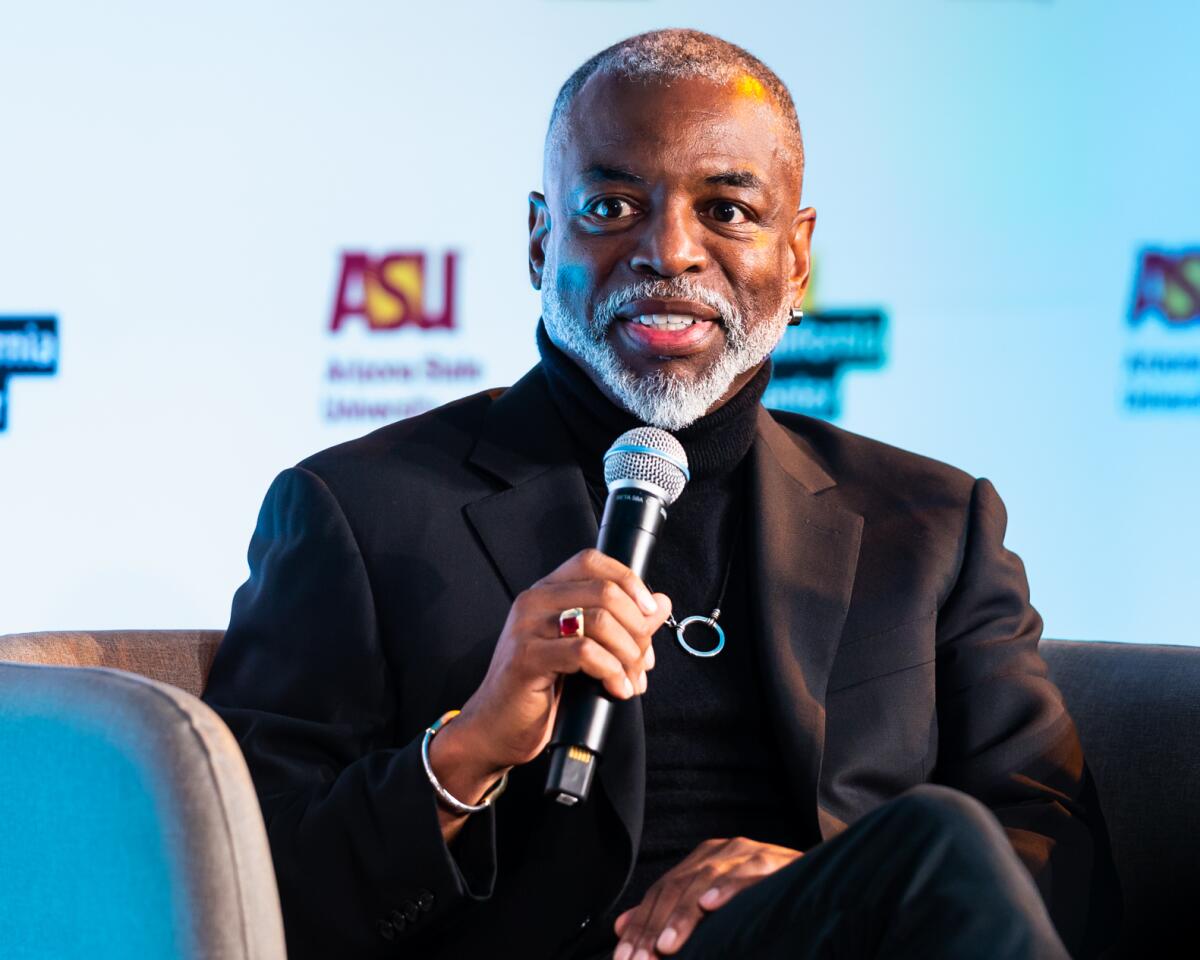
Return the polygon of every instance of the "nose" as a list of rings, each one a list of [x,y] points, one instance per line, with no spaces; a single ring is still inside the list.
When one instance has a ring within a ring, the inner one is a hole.
[[[672,277],[688,272],[701,272],[707,264],[707,252],[694,234],[700,227],[690,209],[683,205],[669,205],[661,208],[645,219],[630,261],[630,266],[636,273]]]

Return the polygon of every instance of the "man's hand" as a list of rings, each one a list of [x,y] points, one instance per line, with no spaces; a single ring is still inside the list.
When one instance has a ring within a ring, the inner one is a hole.
[[[648,960],[656,952],[663,955],[677,953],[705,913],[715,911],[730,901],[737,893],[802,856],[800,851],[739,837],[704,841],[687,857],[650,887],[640,905],[621,914],[615,921],[615,930],[620,939],[613,960]]]
[[[592,548],[580,552],[515,598],[483,682],[463,707],[461,714],[432,740],[429,760],[443,786],[465,802],[475,802],[504,771],[537,758],[550,739],[564,675],[582,672],[600,681],[610,696],[625,700],[647,690],[647,672],[655,665],[651,638],[670,613],[671,602],[664,594],[652,594],[630,568]],[[559,613],[575,607],[584,609],[585,637],[559,637]],[[444,836],[450,841],[464,818],[440,810]]]

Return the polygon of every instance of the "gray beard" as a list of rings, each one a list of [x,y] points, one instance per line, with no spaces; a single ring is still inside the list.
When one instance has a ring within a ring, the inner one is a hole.
[[[541,290],[542,316],[548,335],[559,348],[590,370],[627,411],[646,424],[670,431],[683,429],[699,419],[726,394],[735,379],[764,360],[779,342],[791,313],[786,306],[787,289],[782,290],[780,305],[774,317],[750,326],[735,304],[699,285],[692,277],[684,275],[670,279],[638,281],[611,294],[597,306],[591,319],[577,317],[566,307],[557,290],[553,265],[547,258]],[[679,298],[701,302],[719,312],[726,336],[726,348],[708,368],[693,378],[660,370],[641,377],[627,368],[606,336],[612,324],[619,321],[615,312],[630,301],[653,299]]]

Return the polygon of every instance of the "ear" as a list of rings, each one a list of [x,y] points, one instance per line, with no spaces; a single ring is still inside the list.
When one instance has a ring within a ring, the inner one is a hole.
[[[529,267],[531,283],[535,290],[540,290],[545,262],[545,245],[550,229],[550,216],[547,203],[543,194],[535,191],[529,194],[529,214],[528,218],[529,234]]]
[[[800,210],[796,215],[793,225],[789,243],[793,259],[793,266],[789,281],[791,303],[794,308],[802,308],[810,278],[811,256],[810,249],[812,232],[815,226],[816,212],[814,208],[809,207]]]

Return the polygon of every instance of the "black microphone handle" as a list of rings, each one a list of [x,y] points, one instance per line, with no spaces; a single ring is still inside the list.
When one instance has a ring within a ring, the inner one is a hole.
[[[601,521],[597,542],[597,550],[629,566],[639,578],[644,578],[651,551],[656,542],[658,530],[667,514],[661,499],[649,492],[637,487],[626,487],[609,493]]]
[[[600,681],[581,673],[566,676],[550,743],[550,766],[545,792],[565,805],[572,805],[588,797],[598,758],[601,754],[616,702],[609,697]],[[607,500],[598,535],[597,550],[629,566],[640,578],[644,576],[659,528],[666,515],[662,500],[648,491],[633,486],[611,491]]]

